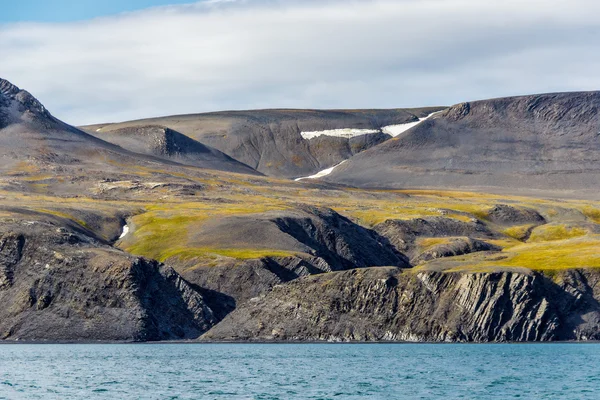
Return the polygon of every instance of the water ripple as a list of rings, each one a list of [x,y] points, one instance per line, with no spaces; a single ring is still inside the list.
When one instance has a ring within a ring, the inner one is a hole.
[[[596,367],[600,362],[600,344],[545,344],[507,345],[392,344],[352,345],[330,344],[150,344],[98,344],[94,345],[0,345],[0,399],[119,399],[254,399],[349,399],[476,398],[495,399],[518,398],[559,398],[563,399],[600,398],[600,373]]]

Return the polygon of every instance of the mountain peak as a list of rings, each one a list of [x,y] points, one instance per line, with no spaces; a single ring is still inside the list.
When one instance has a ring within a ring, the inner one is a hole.
[[[0,94],[4,96],[8,96],[11,97],[19,93],[20,89],[7,80],[0,78]]]
[[[0,106],[10,106],[12,102],[16,102],[18,113],[23,113],[28,112],[38,116],[52,118],[50,114],[43,105],[32,95],[26,91],[21,89],[7,80],[0,77]]]

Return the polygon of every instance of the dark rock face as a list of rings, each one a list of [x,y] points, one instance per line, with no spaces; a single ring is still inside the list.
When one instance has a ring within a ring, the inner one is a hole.
[[[118,129],[151,125],[161,125],[177,131],[197,141],[220,151],[266,175],[289,178],[308,176],[337,164],[355,154],[389,139],[390,136],[381,132],[350,138],[331,137],[323,136],[307,140],[302,137],[301,132],[307,132],[347,128],[377,130],[385,126],[413,122],[443,107],[431,107],[418,109],[367,110],[263,110],[222,112],[166,117],[112,124],[97,125],[85,127],[90,133],[100,128],[104,133]]]
[[[422,237],[449,237],[464,236],[472,238],[494,238],[498,235],[493,232],[484,224],[477,220],[470,222],[465,222],[450,218],[442,217],[430,217],[408,220],[388,220],[375,226],[374,230],[387,239],[400,251],[408,254],[414,258],[414,250],[415,239]]]
[[[95,136],[134,152],[154,156],[184,164],[204,168],[250,174],[259,174],[255,170],[235,160],[223,153],[213,148],[204,145],[180,133],[161,126],[144,126],[140,127],[131,127],[113,130],[106,134],[101,131],[91,133]]]
[[[156,262],[134,257],[100,243],[95,239],[79,232],[66,229],[50,222],[30,221],[30,222],[3,228],[4,233],[0,237],[0,339],[16,340],[129,340],[138,341],[195,338],[210,328],[216,321],[212,311],[206,304],[201,294],[185,281],[172,269]]]
[[[325,260],[332,271],[345,269],[375,266],[408,266],[407,259],[402,253],[396,252],[386,239],[375,232],[362,227],[330,209],[307,206],[302,209],[308,213],[309,217],[301,218],[288,217],[278,218],[274,221],[281,230],[312,249],[312,254]]]
[[[0,170],[14,168],[15,164],[25,160],[35,163],[38,167],[46,169],[51,168],[64,171],[65,166],[75,166],[93,169],[110,170],[112,165],[108,162],[146,164],[157,160],[141,155],[136,155],[117,146],[106,142],[64,123],[53,117],[39,101],[29,93],[20,89],[6,80],[0,79],[0,156],[3,161],[0,165]]]
[[[372,231],[355,224],[331,209],[308,206],[300,206],[297,210],[259,214],[248,217],[234,217],[222,220],[215,224],[207,224],[206,230],[198,233],[200,246],[212,246],[217,243],[240,247],[259,248],[268,244],[272,248],[294,252],[296,256],[282,257],[267,257],[255,260],[223,262],[218,266],[203,267],[198,265],[192,268],[184,263],[180,264],[173,260],[173,264],[187,280],[200,287],[212,290],[230,297],[238,304],[269,290],[274,286],[303,276],[334,271],[375,266],[394,266],[406,268],[410,266],[407,257],[392,246],[387,239]],[[225,306],[230,310],[231,304]]]
[[[429,248],[412,259],[411,262],[414,265],[440,258],[450,257],[485,251],[500,251],[501,247],[484,242],[485,241],[469,238],[452,238],[448,243],[436,245]]]
[[[391,136],[382,132],[366,134],[348,138],[327,136],[325,135],[314,138],[308,140],[309,151],[318,163],[315,167],[321,170],[338,164],[342,161],[348,159],[356,154],[389,140]]]
[[[592,187],[598,186],[600,158],[600,92],[581,92],[538,95],[498,99],[459,104],[429,119],[399,137],[372,148],[354,157],[327,177],[328,181],[368,187],[397,187],[465,188],[509,191],[523,193],[539,190],[546,191],[571,191],[581,196],[586,193],[593,197]]]
[[[27,113],[30,118],[45,119],[54,119],[39,101],[28,92],[20,89],[5,79],[0,78],[0,108],[10,107],[10,110],[5,109],[0,111],[0,130],[10,123],[16,121],[16,116],[22,113]]]
[[[273,341],[295,340],[358,341],[458,341],[462,342],[529,341],[591,339],[600,337],[600,307],[597,290],[598,273],[590,271],[569,271],[561,274],[561,283],[557,283],[540,274],[533,273],[503,272],[484,274],[471,274],[424,272],[415,273],[391,268],[369,268],[301,278],[290,284],[275,287],[272,291],[242,305],[201,338],[205,340],[250,340]]]
[[[540,225],[546,222],[543,216],[542,216],[535,210],[523,208],[516,208],[511,206],[499,204],[493,207],[487,214],[487,219],[494,223],[501,224],[517,225],[520,224],[531,224]]]

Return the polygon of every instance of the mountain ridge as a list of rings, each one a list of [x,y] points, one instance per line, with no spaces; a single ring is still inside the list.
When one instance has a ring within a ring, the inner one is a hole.
[[[456,187],[515,192],[515,189],[549,191],[555,190],[586,191],[597,182],[600,169],[600,92],[572,92],[512,97],[461,103],[453,106],[406,132],[401,136],[374,147],[350,159],[326,177],[327,181],[363,187],[396,188],[447,188]]]
[[[307,176],[340,163],[351,156],[391,138],[380,130],[384,126],[414,122],[444,107],[426,107],[413,109],[331,110],[275,109],[217,112],[160,117],[112,124],[87,125],[81,128],[91,132],[106,132],[117,129],[136,127],[147,125],[161,125],[179,132],[203,144],[217,149],[268,176],[287,178]],[[316,131],[347,128],[377,131],[367,133],[351,138],[324,136],[308,140],[301,136],[302,131]]]
[[[313,169],[339,158],[354,156],[334,170],[333,176],[367,159],[352,176],[367,186],[397,182],[398,174],[422,186],[444,183],[434,190],[372,190],[319,180],[300,181],[196,167],[185,163],[221,160],[230,167],[238,162],[172,128],[156,125],[115,126],[91,132],[121,144],[122,148],[56,120],[33,96],[3,82],[0,109],[7,126],[0,129],[0,303],[0,340],[139,341],[160,340],[309,341],[517,341],[592,340],[600,337],[600,252],[600,201],[564,198],[563,187],[552,188],[559,199],[515,196],[515,188],[530,189],[532,181],[501,181],[501,174],[520,178],[516,171],[551,173],[582,186],[581,173],[596,183],[597,97],[593,94],[562,94],[462,103],[423,119],[433,111],[372,111],[331,114],[312,111],[262,111],[241,119],[185,120],[201,137],[215,137],[265,164],[280,156],[291,163],[272,172],[298,173],[293,160],[314,160]],[[456,190],[468,189],[483,176],[502,194]],[[395,138],[383,137],[373,127],[395,122]]]

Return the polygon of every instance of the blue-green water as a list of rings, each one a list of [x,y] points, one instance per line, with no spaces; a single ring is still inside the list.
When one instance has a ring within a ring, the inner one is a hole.
[[[504,399],[513,398],[536,399],[571,399],[600,398],[600,344],[526,344],[482,345],[420,344],[279,344],[100,344],[96,345],[0,345],[0,399],[325,399],[348,399],[361,398],[384,399],[440,398],[451,399]]]

